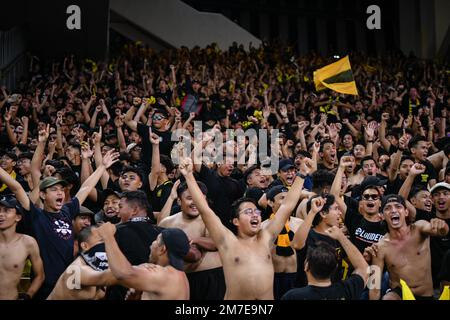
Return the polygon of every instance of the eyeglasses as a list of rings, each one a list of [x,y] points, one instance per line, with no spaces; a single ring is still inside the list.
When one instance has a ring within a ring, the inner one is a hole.
[[[363,194],[362,196],[363,200],[367,200],[365,201],[372,200],[377,200],[379,199],[379,195],[375,194]]]
[[[154,120],[159,121],[165,119],[165,117],[161,115],[155,115],[151,118]]]
[[[261,212],[262,213],[259,209],[246,208],[248,209],[245,209],[239,212],[239,213],[243,213],[249,216],[254,215],[261,216]]]

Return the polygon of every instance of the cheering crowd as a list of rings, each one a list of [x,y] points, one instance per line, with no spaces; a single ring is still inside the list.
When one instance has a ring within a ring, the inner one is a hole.
[[[343,95],[331,90],[316,92],[312,72],[334,61],[317,55],[297,56],[291,47],[265,43],[259,48],[234,45],[222,52],[214,43],[205,48],[182,48],[157,52],[137,43],[125,45],[108,63],[70,56],[50,62],[31,56],[28,76],[22,79],[14,91],[2,86],[0,90],[1,125],[0,130],[0,299],[153,299],[216,300],[231,299],[342,300],[377,299],[396,300],[405,299],[407,288],[416,299],[438,299],[450,283],[450,195],[449,66],[393,52],[377,58],[355,53],[349,55],[359,96]],[[266,129],[268,145],[259,140],[257,148],[264,147],[278,160],[277,170],[271,173],[266,160],[251,158],[256,148],[246,139],[245,160],[223,155],[218,162],[201,154],[225,155],[238,154],[237,132]]]

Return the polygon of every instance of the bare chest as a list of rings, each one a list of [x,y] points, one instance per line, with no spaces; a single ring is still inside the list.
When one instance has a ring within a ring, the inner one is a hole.
[[[25,262],[28,256],[28,253],[25,245],[20,242],[16,242],[18,243],[6,245],[2,244],[0,246],[0,269],[7,271],[22,271],[24,267]]]
[[[419,269],[430,260],[430,255],[429,238],[425,239],[421,239],[418,237],[412,237],[408,239],[403,241],[394,240],[396,241],[389,241],[389,244],[386,248],[386,263],[388,268],[392,270],[397,270],[412,267]]]

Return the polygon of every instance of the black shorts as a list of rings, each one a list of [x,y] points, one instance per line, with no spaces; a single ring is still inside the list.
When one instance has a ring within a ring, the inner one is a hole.
[[[186,274],[189,282],[190,288],[190,300],[223,300],[225,295],[226,288],[223,270],[223,267],[191,273]]]
[[[294,288],[297,276],[296,272],[292,273],[275,273],[274,276],[274,299],[276,300],[280,300],[283,295],[289,290]]]
[[[388,289],[387,293],[392,292],[396,293],[401,299],[402,297],[402,289],[401,287],[397,287],[393,289]],[[424,296],[414,296],[416,300],[434,300],[433,296],[426,297]]]

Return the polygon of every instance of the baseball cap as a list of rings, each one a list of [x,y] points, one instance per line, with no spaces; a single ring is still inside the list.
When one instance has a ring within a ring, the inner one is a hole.
[[[436,184],[429,190],[431,194],[432,193],[436,190],[439,189],[445,189],[450,190],[450,184],[445,182],[440,182]]]
[[[60,184],[64,186],[68,186],[68,182],[64,180],[56,178],[57,177],[47,177],[40,182],[39,187],[40,191],[43,191],[48,188],[55,185]]]
[[[376,176],[369,176],[365,178],[364,179],[361,184],[360,187],[361,192],[364,192],[368,187],[377,186],[382,186],[386,185],[387,181],[387,179],[382,179]]]
[[[176,228],[169,228],[162,230],[161,235],[168,252],[168,255],[171,266],[183,272],[184,262],[184,258],[189,251],[190,247],[188,238],[185,232],[180,229]]]
[[[108,196],[113,195],[117,196],[120,199],[122,196],[122,194],[110,188],[106,188],[108,189],[103,190],[102,195],[102,204],[105,201]]]
[[[15,208],[17,213],[20,214],[22,214],[23,213],[21,207],[15,197],[3,197],[1,198],[0,199],[0,205],[5,207],[8,208]]]
[[[74,218],[81,216],[88,216],[93,217],[95,215],[93,211],[92,211],[88,208],[84,206],[80,206],[79,212],[77,212],[74,216]]]
[[[401,196],[397,194],[388,194],[390,195],[383,196],[381,206],[381,211],[383,211],[385,206],[389,203],[393,202],[397,202],[401,204],[406,208],[406,204],[404,198]]]
[[[279,163],[279,171],[286,171],[292,168],[295,168],[293,161],[290,159],[282,159]]]
[[[285,186],[281,185],[277,185],[271,188],[267,191],[266,196],[268,200],[274,201],[275,196],[279,194],[280,193],[284,192],[288,192],[289,191]]]

